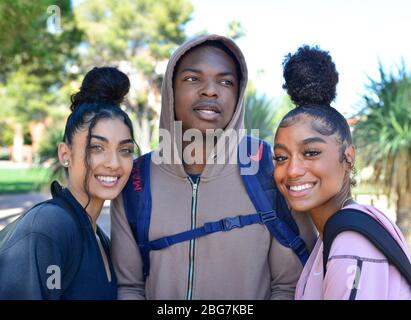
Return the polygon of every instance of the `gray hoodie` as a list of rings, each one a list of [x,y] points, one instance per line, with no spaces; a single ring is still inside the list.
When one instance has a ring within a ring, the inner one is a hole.
[[[301,263],[291,249],[284,247],[275,240],[264,225],[256,224],[234,229],[228,232],[218,232],[197,239],[176,244],[165,249],[150,252],[150,260],[151,264],[149,277],[144,282],[142,270],[142,259],[125,215],[121,194],[111,205],[112,229],[111,235],[112,243],[111,251],[119,288],[118,295],[120,299],[293,299],[296,283],[302,270]],[[210,221],[216,221],[224,218],[255,213],[256,211],[246,191],[236,164],[207,164],[202,172],[198,185],[193,186],[181,163],[165,164],[157,164],[150,162],[152,205],[149,239],[153,240],[199,227]],[[237,45],[230,39],[215,34],[196,38],[187,42],[177,49],[169,60],[162,88],[162,108],[159,128],[170,130],[172,142],[176,143],[173,131],[175,118],[174,113],[173,72],[178,61],[188,50],[208,40],[217,40],[222,42],[233,52],[239,63],[242,74],[237,105],[231,120],[226,128],[237,130],[244,128],[244,93],[247,82],[247,69],[244,57]],[[313,225],[307,216],[298,214],[297,223],[304,240],[311,249],[315,236]],[[237,154],[237,145],[231,144],[225,149],[227,156]]]

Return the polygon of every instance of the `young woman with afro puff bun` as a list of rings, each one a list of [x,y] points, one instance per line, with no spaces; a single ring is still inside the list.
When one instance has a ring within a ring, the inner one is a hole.
[[[288,54],[283,62],[285,82],[284,86],[296,107],[283,117],[275,136],[274,151],[275,167],[274,178],[279,189],[286,199],[289,206],[298,214],[309,214],[320,235],[297,284],[295,299],[411,299],[411,289],[405,278],[369,238],[357,231],[345,230],[337,235],[332,242],[325,265],[323,261],[324,237],[330,229],[331,221],[341,217],[341,209],[356,209],[350,219],[359,220],[365,213],[366,219],[383,227],[402,251],[405,261],[409,264],[410,255],[404,238],[397,226],[380,211],[372,206],[359,204],[354,201],[351,194],[351,186],[355,183],[351,177],[355,162],[355,149],[347,121],[336,109],[330,106],[336,95],[336,86],[338,82],[338,74],[329,53],[316,47],[302,46],[293,54]]]

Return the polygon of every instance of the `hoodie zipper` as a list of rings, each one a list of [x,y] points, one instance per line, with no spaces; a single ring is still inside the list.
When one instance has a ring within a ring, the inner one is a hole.
[[[189,243],[189,264],[188,283],[186,299],[188,300],[192,300],[193,293],[194,271],[194,266],[195,244],[195,239],[191,239]],[[201,179],[198,177],[195,182],[189,176],[188,178],[192,187],[192,192],[191,215],[191,229],[195,229],[196,227],[197,204],[198,185]]]

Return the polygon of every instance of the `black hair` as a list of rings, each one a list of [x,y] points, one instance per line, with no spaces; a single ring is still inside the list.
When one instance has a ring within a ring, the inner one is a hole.
[[[178,60],[173,72],[173,84],[174,86],[174,81],[176,73],[176,72],[184,56],[193,50],[198,48],[205,47],[211,47],[219,49],[226,53],[234,62],[235,64],[238,81],[238,83],[240,83],[242,79],[242,75],[240,63],[239,63],[238,59],[231,49],[228,48],[226,44],[225,45],[222,41],[216,40],[207,40],[202,43],[196,46],[191,48],[182,55],[179,60]],[[240,85],[237,87],[240,88]]]
[[[285,81],[283,87],[287,92],[291,99],[297,106],[286,114],[280,123],[279,127],[286,127],[292,125],[297,119],[299,114],[304,114],[308,115],[314,119],[312,128],[321,134],[329,136],[335,134],[340,144],[340,162],[344,160],[344,154],[346,147],[352,143],[352,138],[349,126],[343,115],[330,105],[336,96],[336,86],[338,82],[338,73],[330,55],[327,51],[323,51],[317,46],[311,47],[304,45],[293,54],[287,54],[283,62],[283,74]],[[355,184],[354,180],[351,184]]]
[[[92,130],[100,119],[117,118],[123,120],[124,124],[129,128],[131,136],[135,144],[137,145],[134,139],[133,125],[127,113],[120,108],[120,104],[129,90],[130,86],[130,82],[128,77],[124,73],[113,67],[95,67],[88,72],[84,78],[79,92],[71,96],[71,103],[70,110],[72,111],[67,120],[64,132],[63,141],[70,146],[72,145],[75,134],[86,126],[88,126],[88,131],[87,140],[85,148],[85,158],[86,176],[83,182],[83,186],[90,202],[90,196],[88,188],[90,165],[90,145]]]
[[[330,105],[336,96],[336,86],[338,82],[338,73],[329,53],[318,48],[318,46],[311,47],[304,45],[298,49],[296,53],[286,55],[282,65],[284,69],[283,74],[285,81],[283,87],[297,107],[285,115],[280,124],[282,127],[290,125],[299,114],[306,114],[319,121],[313,126],[315,130],[324,135],[337,135],[341,143],[347,142],[349,144],[353,143],[349,126],[343,115]]]

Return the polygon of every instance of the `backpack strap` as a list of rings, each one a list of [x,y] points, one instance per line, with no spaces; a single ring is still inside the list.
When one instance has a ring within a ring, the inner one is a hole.
[[[144,281],[149,274],[150,266],[150,260],[149,253],[150,253],[148,236],[149,230],[151,211],[151,197],[150,174],[151,153],[147,153],[135,160],[133,166],[131,175],[125,187],[122,192],[125,211],[127,219],[136,242],[139,248],[143,262],[143,273]]]
[[[160,250],[175,244],[208,235],[212,233],[223,231],[229,231],[235,228],[241,228],[247,225],[249,225],[262,222],[262,217],[258,214],[251,214],[249,215],[242,215],[234,217],[230,217],[222,219],[217,221],[205,223],[202,227],[197,228],[176,234],[169,236],[160,238],[156,240],[149,242],[149,250]]]
[[[284,246],[291,248],[304,266],[309,256],[305,243],[299,235],[298,227],[292,217],[291,213],[282,196],[277,189],[273,178],[274,166],[273,166],[271,149],[268,143],[261,140],[258,143],[258,151],[250,152],[249,157],[249,163],[242,163],[239,156],[238,159],[240,169],[256,165],[253,161],[259,161],[257,174],[241,174],[244,185],[251,200],[258,213],[262,216],[262,221],[266,226],[274,237]],[[241,143],[247,143],[247,150],[253,149],[252,137],[248,136]]]
[[[408,282],[411,285],[411,263],[399,244],[386,229],[376,220],[366,213],[356,209],[343,209],[331,216],[324,226],[323,241],[323,263],[324,277],[326,272],[326,267],[332,243],[336,236],[343,231],[354,231],[359,233],[364,236],[373,243],[373,245],[383,253],[391,264],[395,266]]]

